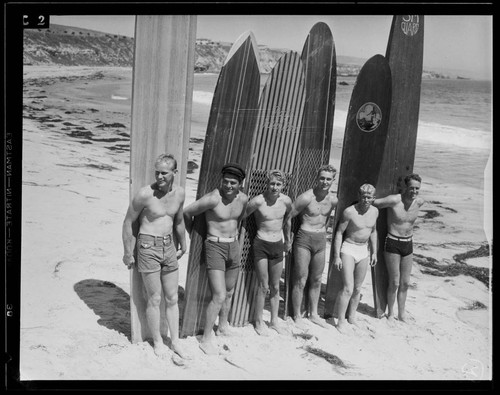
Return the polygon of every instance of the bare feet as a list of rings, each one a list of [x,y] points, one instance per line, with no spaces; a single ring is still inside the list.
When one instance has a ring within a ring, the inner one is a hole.
[[[269,328],[274,330],[279,333],[277,334],[286,335],[290,335],[290,332],[282,326],[275,323],[271,323],[269,327]]]
[[[210,355],[217,355],[218,353],[217,349],[213,342],[211,341],[201,341],[199,345],[199,347],[205,354]]]
[[[361,329],[361,327],[359,323],[356,318],[352,317],[353,318],[348,318],[347,321],[352,325],[353,325],[358,328]]]
[[[339,322],[336,327],[339,332],[344,335],[349,333],[349,326],[346,320]]]
[[[228,324],[222,326],[218,326],[218,327],[215,333],[216,333],[217,336],[233,336],[234,334],[234,332],[233,332]]]
[[[302,330],[304,330],[308,329],[308,327],[306,323],[302,317],[300,316],[294,318],[294,322],[295,326]]]
[[[159,357],[163,359],[167,357],[169,355],[168,348],[163,342],[154,342],[153,349],[154,349],[154,353]]]
[[[388,315],[387,318],[387,322],[390,327],[394,327],[396,324],[395,319],[393,315]]]
[[[309,318],[310,321],[324,328],[329,328],[329,325],[323,319],[318,316],[320,315],[311,315]]]
[[[267,329],[266,325],[262,323],[255,322],[254,328],[258,335],[259,334],[261,336],[269,336],[269,332]]]
[[[171,343],[171,349],[182,358],[187,360],[191,360],[193,358],[188,354],[186,353],[181,345],[179,340],[175,340],[177,341]]]
[[[407,323],[415,323],[416,319],[409,314],[405,313],[400,313],[398,316],[398,320]]]

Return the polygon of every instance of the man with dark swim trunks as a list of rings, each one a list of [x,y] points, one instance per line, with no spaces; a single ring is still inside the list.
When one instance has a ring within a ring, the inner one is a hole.
[[[255,305],[255,330],[260,335],[268,335],[262,317],[266,294],[270,293],[271,316],[270,327],[280,333],[285,333],[278,323],[279,295],[279,288],[283,265],[285,246],[290,244],[289,240],[283,238],[288,236],[290,232],[282,230],[287,224],[284,219],[291,209],[292,202],[290,198],[282,193],[285,181],[285,174],[279,170],[269,170],[267,177],[267,190],[263,193],[256,196],[249,202],[245,216],[254,215],[257,228],[257,234],[252,243],[254,258],[254,267],[259,282]]]
[[[391,324],[394,320],[394,305],[397,296],[398,306],[398,318],[401,322],[407,320],[405,305],[412,267],[413,257],[413,227],[418,215],[420,207],[425,203],[424,199],[418,197],[421,185],[421,177],[417,174],[412,173],[406,176],[404,180],[404,189],[402,193],[387,196],[387,197],[376,199],[373,204],[380,209],[388,208],[387,221],[388,232],[385,240],[384,249],[384,256],[388,273],[389,281],[387,293],[387,299],[388,313],[387,318]]]
[[[377,238],[376,223],[378,216],[378,209],[372,206],[375,196],[375,188],[369,184],[363,184],[358,190],[359,201],[343,210],[334,238],[333,263],[335,268],[341,272],[343,286],[337,297],[335,309],[338,318],[337,329],[342,333],[346,333],[348,327],[347,323],[358,326],[355,316],[361,295],[360,291],[369,265],[375,266],[377,259]]]
[[[219,187],[208,193],[184,209],[184,218],[188,234],[192,231],[192,218],[205,212],[207,228],[207,236],[205,242],[208,282],[213,296],[207,307],[204,331],[199,347],[207,354],[217,354],[217,348],[213,342],[214,338],[213,329],[217,316],[218,320],[217,335],[225,335],[229,334],[228,316],[232,297],[239,272],[240,262],[240,252],[238,231],[245,212],[248,199],[247,195],[239,190],[245,177],[245,172],[239,164],[229,163],[223,166],[221,173],[221,183]]]
[[[123,262],[130,269],[135,263],[143,280],[147,295],[146,315],[148,324],[153,336],[153,345],[155,353],[162,357],[166,355],[165,347],[160,331],[160,306],[162,289],[164,294],[166,305],[166,316],[171,339],[171,346],[174,351],[183,358],[190,358],[183,351],[178,337],[179,329],[178,286],[178,260],[186,251],[185,228],[183,217],[183,206],[186,193],[182,187],[174,185],[174,177],[177,172],[177,163],[174,157],[169,154],[159,155],[155,163],[155,174],[156,182],[140,189],[130,204],[123,224],[122,235],[124,250]],[[137,241],[133,234],[133,223],[139,219],[139,232]],[[181,249],[176,250],[173,240],[174,231]],[[137,247],[137,263],[134,257],[134,247]]]
[[[324,327],[329,325],[318,316],[318,305],[325,262],[326,234],[326,227],[332,211],[337,205],[338,201],[336,196],[330,189],[336,174],[336,169],[330,165],[323,165],[318,169],[315,186],[298,196],[286,218],[288,231],[290,231],[292,218],[299,216],[301,224],[293,242],[294,264],[292,271],[292,293],[293,319],[298,327],[303,327],[301,308],[305,286],[308,281],[309,286],[308,297],[309,295],[308,317],[310,321]],[[287,235],[286,239],[291,240],[291,236]]]

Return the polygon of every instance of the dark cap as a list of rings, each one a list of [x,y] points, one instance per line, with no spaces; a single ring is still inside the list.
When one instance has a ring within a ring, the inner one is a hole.
[[[244,179],[246,175],[244,170],[239,164],[235,163],[228,163],[222,167],[222,171],[221,172],[223,175],[227,173],[232,175],[238,178],[239,182],[240,182]]]

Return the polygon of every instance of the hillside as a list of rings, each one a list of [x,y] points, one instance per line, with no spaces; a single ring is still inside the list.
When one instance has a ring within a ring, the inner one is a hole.
[[[116,35],[85,29],[53,24],[49,29],[24,30],[24,40],[23,63],[27,65],[99,66],[112,66],[131,67],[133,63],[134,39],[126,36]],[[195,72],[219,72],[232,44],[228,42],[216,42],[209,39],[196,39],[195,54]],[[356,76],[366,60],[362,59],[337,55],[337,73],[338,77]],[[265,45],[259,45],[260,61],[260,70],[264,73],[269,73],[276,62],[288,49],[282,49],[270,48]],[[423,78],[451,78],[445,74],[428,71],[423,71]]]
[[[109,34],[97,31],[52,24],[49,29],[25,30],[24,35],[24,42],[23,63],[27,65],[49,65],[80,66],[115,66],[132,67],[133,61],[134,38]],[[197,39],[195,50],[195,72],[219,72],[232,44],[228,42],[215,42],[209,39]],[[277,61],[288,49],[274,49],[264,45],[259,45],[261,73],[269,73]],[[360,65],[339,65],[339,70],[344,75],[356,75]]]

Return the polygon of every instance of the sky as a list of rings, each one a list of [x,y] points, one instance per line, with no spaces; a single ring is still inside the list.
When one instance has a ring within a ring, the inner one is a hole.
[[[219,41],[234,42],[245,31],[252,31],[258,44],[266,45],[272,48],[283,48],[301,52],[304,41],[309,31],[314,24],[321,21],[329,26],[333,34],[337,56],[352,56],[367,59],[376,54],[385,54],[392,16],[376,15],[197,15],[197,38],[204,38]],[[493,15],[429,15],[425,17],[424,32],[424,69],[435,71],[454,70],[467,72],[462,76],[492,80],[493,24]],[[134,31],[135,16],[119,15],[64,16],[50,15],[50,23],[77,27],[133,37]]]

